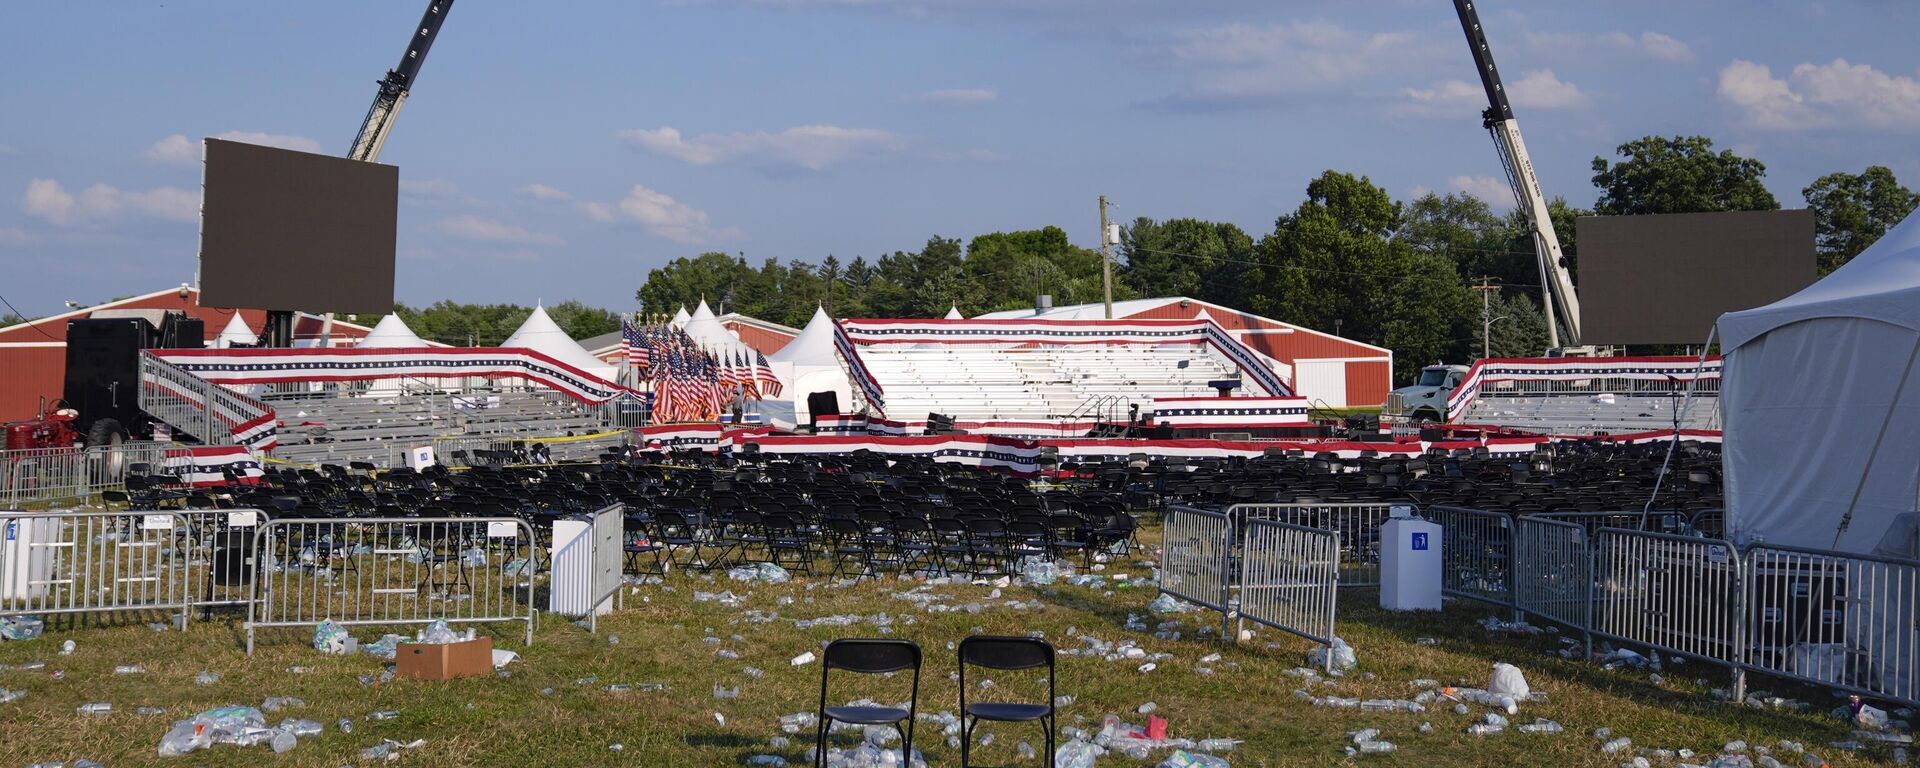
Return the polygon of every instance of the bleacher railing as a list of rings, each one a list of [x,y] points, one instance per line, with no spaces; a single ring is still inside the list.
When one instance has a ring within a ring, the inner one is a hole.
[[[207,381],[148,352],[141,352],[139,406],[145,413],[181,431],[199,437],[202,442],[239,444],[255,451],[270,450],[276,443],[276,413],[270,406]]]

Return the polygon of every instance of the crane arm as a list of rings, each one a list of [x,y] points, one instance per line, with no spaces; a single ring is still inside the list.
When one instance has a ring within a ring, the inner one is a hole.
[[[1518,206],[1528,221],[1535,244],[1537,261],[1545,298],[1543,302],[1551,347],[1562,347],[1558,320],[1566,326],[1566,346],[1581,345],[1581,328],[1579,303],[1556,232],[1553,228],[1548,203],[1543,194],[1477,14],[1474,0],[1453,0],[1490,106],[1483,114],[1483,124],[1492,137]]]
[[[454,0],[431,0],[399,65],[388,72],[379,83],[379,90],[347,155],[349,159],[370,162],[376,161],[392,129],[395,118],[406,99],[430,48]]]

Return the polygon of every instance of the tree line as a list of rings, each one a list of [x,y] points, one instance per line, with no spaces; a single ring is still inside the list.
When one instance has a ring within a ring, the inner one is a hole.
[[[1488,202],[1465,193],[1432,193],[1401,201],[1363,175],[1328,170],[1307,183],[1305,200],[1256,236],[1233,224],[1196,218],[1138,219],[1123,223],[1115,254],[1114,299],[1185,295],[1394,349],[1397,380],[1406,381],[1427,363],[1470,361],[1485,349],[1495,356],[1536,356],[1548,345],[1532,239],[1521,211],[1498,213]],[[651,271],[636,295],[645,312],[658,318],[704,299],[718,308],[797,327],[821,304],[835,317],[938,317],[954,306],[967,315],[1031,307],[1037,294],[1050,294],[1057,305],[1098,302],[1102,296],[1101,253],[1070,242],[1064,229],[1049,226],[1034,230],[988,233],[965,240],[933,235],[921,247],[869,257],[749,261],[741,255],[713,252],[681,258]],[[1590,210],[1554,199],[1550,216],[1577,282],[1578,252],[1574,222],[1577,216],[1768,210],[1781,206],[1764,185],[1765,164],[1721,149],[1702,136],[1647,137],[1619,145],[1616,159],[1594,157],[1592,182],[1600,193]],[[1819,178],[1801,192],[1816,218],[1816,254],[1822,276],[1845,263],[1913,210],[1920,199],[1880,165],[1859,173],[1837,172]],[[441,303],[422,309],[397,309],[422,337],[449,343],[498,343],[527,315],[524,306]],[[547,308],[559,324],[578,339],[618,329],[617,318],[607,311],[567,302]],[[1501,287],[1484,305],[1495,320],[1490,338],[1482,339],[1482,296],[1472,287],[1483,282]]]

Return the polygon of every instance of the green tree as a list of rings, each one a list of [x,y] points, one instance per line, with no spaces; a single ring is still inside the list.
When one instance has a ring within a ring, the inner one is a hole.
[[[1616,152],[1625,159],[1613,164],[1598,156],[1592,161],[1593,182],[1602,193],[1594,208],[1602,215],[1620,215],[1765,210],[1779,209],[1778,203],[1764,185],[1765,167],[1760,161],[1735,155],[1731,150],[1714,153],[1711,139],[1703,136],[1647,137],[1620,145]]]
[[[1472,306],[1468,322],[1471,338],[1469,349],[1472,356],[1479,356],[1484,348],[1491,357],[1536,357],[1549,345],[1544,316],[1532,296],[1510,289],[1497,292],[1488,301],[1488,310],[1492,318],[1490,342],[1483,347],[1482,338],[1484,328],[1479,305]]]
[[[1252,238],[1234,224],[1186,218],[1158,222],[1141,216],[1122,230],[1118,254],[1125,264],[1117,269],[1116,280],[1139,296],[1188,296],[1224,304],[1236,304],[1239,298],[1239,276],[1255,255],[1255,244]]]
[[[618,331],[620,327],[620,320],[617,314],[609,310],[588,306],[578,300],[567,300],[547,307],[547,312],[557,325],[573,339],[579,340]]]
[[[5,313],[0,313],[0,327],[5,327],[25,323],[28,319],[21,316],[10,312]]]
[[[1920,201],[1920,197],[1899,183],[1890,169],[1875,164],[1859,174],[1837,172],[1821,177],[1803,190],[1803,195],[1816,216],[1816,248],[1820,275],[1824,275],[1846,263],[1911,213]]]
[[[1278,218],[1273,232],[1259,242],[1257,264],[1247,270],[1248,310],[1321,330],[1333,331],[1337,319],[1341,335],[1395,349],[1396,375],[1404,380],[1437,359],[1464,357],[1469,306],[1478,307],[1447,256],[1420,251],[1395,236],[1403,220],[1403,206],[1367,178],[1328,170],[1308,185],[1307,198],[1296,211]]]
[[[691,307],[703,299],[712,304],[722,301],[729,291],[735,289],[755,271],[748,267],[744,258],[720,252],[707,252],[691,259],[683,257],[675,259],[667,265],[651,271],[646,282],[636,294],[648,313],[671,313],[683,304]]]

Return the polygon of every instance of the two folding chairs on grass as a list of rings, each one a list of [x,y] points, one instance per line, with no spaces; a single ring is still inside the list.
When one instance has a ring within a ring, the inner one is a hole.
[[[824,652],[815,752],[815,766],[826,766],[827,738],[833,722],[894,727],[902,736],[902,766],[911,765],[922,653],[916,642],[897,639],[841,639],[830,642]],[[1053,768],[1057,727],[1053,705],[1055,698],[1055,652],[1045,640],[1027,637],[981,635],[965,638],[958,644],[962,768],[969,765],[974,731],[982,721],[1038,723],[1045,729],[1045,766]],[[905,708],[874,705],[827,706],[829,674],[834,670],[861,674],[884,674],[912,671],[912,692]],[[968,667],[1008,671],[1046,668],[1047,698],[1043,703],[969,701]]]

